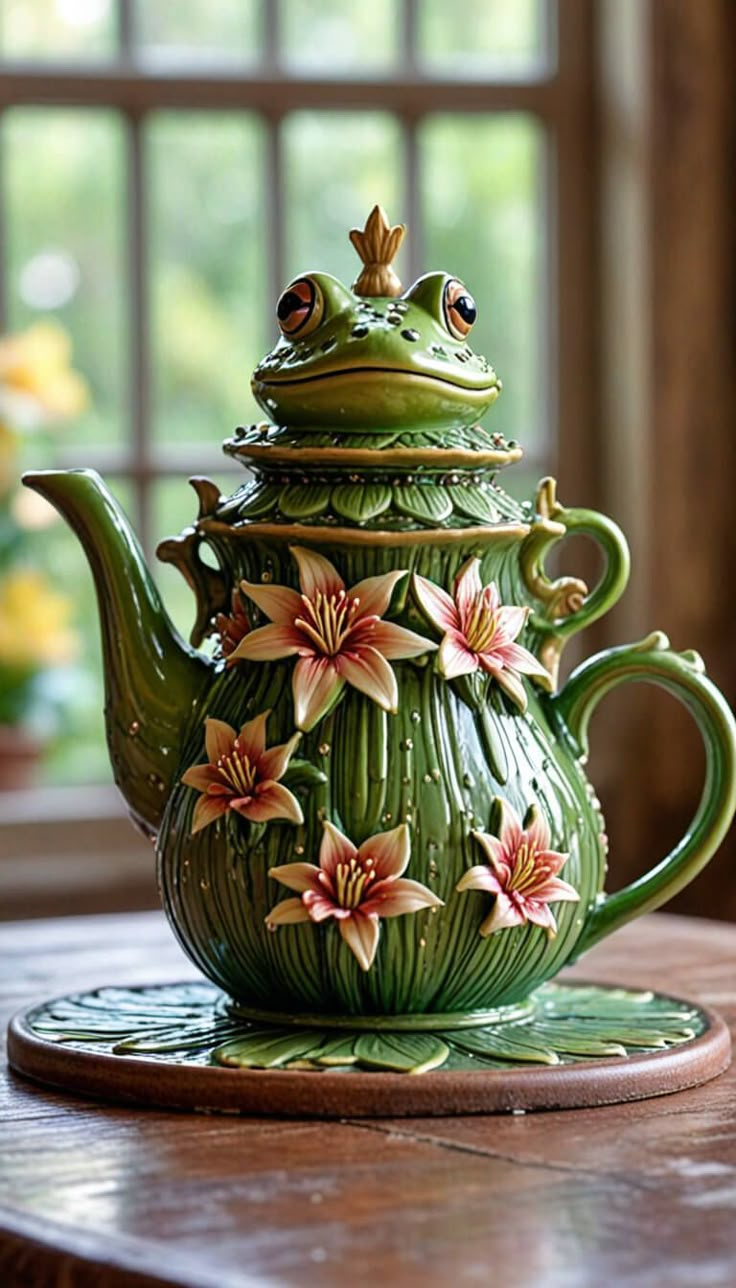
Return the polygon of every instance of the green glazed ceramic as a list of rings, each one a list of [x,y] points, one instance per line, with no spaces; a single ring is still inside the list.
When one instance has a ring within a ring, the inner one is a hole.
[[[534,499],[519,505],[499,486],[498,472],[521,457],[521,448],[480,425],[502,388],[490,364],[469,347],[477,309],[467,286],[443,272],[429,273],[404,291],[390,266],[403,233],[375,209],[363,230],[350,236],[365,266],[352,290],[325,273],[309,273],[290,283],[275,307],[279,338],[253,375],[253,390],[270,421],[238,430],[224,448],[248,468],[243,486],[227,499],[206,479],[193,479],[200,507],[192,527],[159,547],[159,557],[178,566],[195,593],[197,610],[190,648],[174,632],[126,520],[98,477],[89,471],[35,474],[25,479],[63,512],[85,547],[98,590],[106,670],[108,739],[117,782],[139,827],[156,840],[163,903],[181,944],[203,973],[230,997],[233,1016],[287,1028],[305,1018],[337,1027],[459,1030],[523,1018],[531,995],[585,949],[631,918],[660,905],[693,878],[717,848],[734,813],[734,722],[696,653],[674,653],[661,633],[587,660],[560,689],[556,674],[564,642],[611,608],[626,587],[629,554],[619,528],[598,513],[560,506],[552,479],[543,480]],[[630,680],[664,687],[688,707],[704,739],[707,767],[701,804],[686,836],[646,876],[613,895],[604,894],[608,844],[598,802],[584,772],[589,718],[605,693]],[[606,572],[591,593],[577,578],[549,579],[544,566],[550,549],[571,531],[587,533],[602,547]]]

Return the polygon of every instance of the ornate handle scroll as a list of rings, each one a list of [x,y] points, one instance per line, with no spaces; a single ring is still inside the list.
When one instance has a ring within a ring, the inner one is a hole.
[[[541,605],[541,610],[532,613],[531,626],[542,638],[539,650],[540,659],[556,681],[560,655],[565,641],[603,615],[618,601],[627,584],[630,566],[628,546],[624,535],[615,523],[602,514],[586,509],[563,507],[556,498],[556,481],[550,477],[540,480],[535,500],[537,517],[521,549],[521,571],[526,587]],[[544,562],[550,547],[572,532],[590,536],[601,547],[605,560],[604,572],[597,586],[591,591],[582,579],[566,576],[551,580],[545,572]]]

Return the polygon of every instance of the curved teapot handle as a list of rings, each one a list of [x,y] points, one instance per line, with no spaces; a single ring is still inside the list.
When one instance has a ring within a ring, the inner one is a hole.
[[[624,534],[614,521],[595,511],[579,508],[566,508],[557,501],[555,479],[545,477],[538,485],[535,503],[538,517],[522,546],[520,559],[522,575],[527,588],[543,605],[543,611],[533,611],[530,621],[531,628],[543,637],[539,654],[554,677],[563,642],[601,617],[619,600],[627,584],[630,570],[629,548]],[[564,576],[552,581],[545,572],[544,563],[549,548],[573,532],[591,537],[602,549],[605,565],[601,579],[591,592],[580,578]]]
[[[704,742],[706,754],[705,782],[698,808],[683,838],[660,863],[622,890],[612,894],[601,893],[589,912],[576,951],[576,955],[638,915],[655,909],[686,886],[712,857],[727,831],[736,809],[736,722],[723,696],[706,676],[701,658],[694,652],[675,653],[662,633],[657,631],[639,643],[607,650],[585,662],[573,672],[561,691],[550,699],[579,760],[587,756],[589,719],[601,699],[612,689],[627,681],[644,681],[657,685],[677,697],[692,714]]]

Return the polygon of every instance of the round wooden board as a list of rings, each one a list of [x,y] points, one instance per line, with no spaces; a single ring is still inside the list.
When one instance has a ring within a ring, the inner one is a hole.
[[[83,1046],[35,1032],[30,1017],[38,1017],[39,1007],[17,1014],[8,1028],[9,1065],[17,1072],[40,1083],[80,1095],[140,1106],[195,1111],[295,1117],[352,1118],[506,1113],[593,1107],[669,1094],[702,1084],[724,1072],[731,1060],[731,1039],[725,1024],[715,1013],[678,998],[675,1003],[692,1006],[701,1017],[702,1031],[694,1038],[666,1048],[610,1058],[585,1059],[553,1065],[437,1070],[416,1074],[355,1070],[247,1069],[181,1060],[174,1054],[128,1056]]]

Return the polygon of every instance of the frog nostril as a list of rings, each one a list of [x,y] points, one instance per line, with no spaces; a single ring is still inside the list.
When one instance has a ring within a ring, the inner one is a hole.
[[[403,329],[401,333],[402,337],[409,341],[414,342],[418,341],[420,338],[419,332],[412,328]]]

